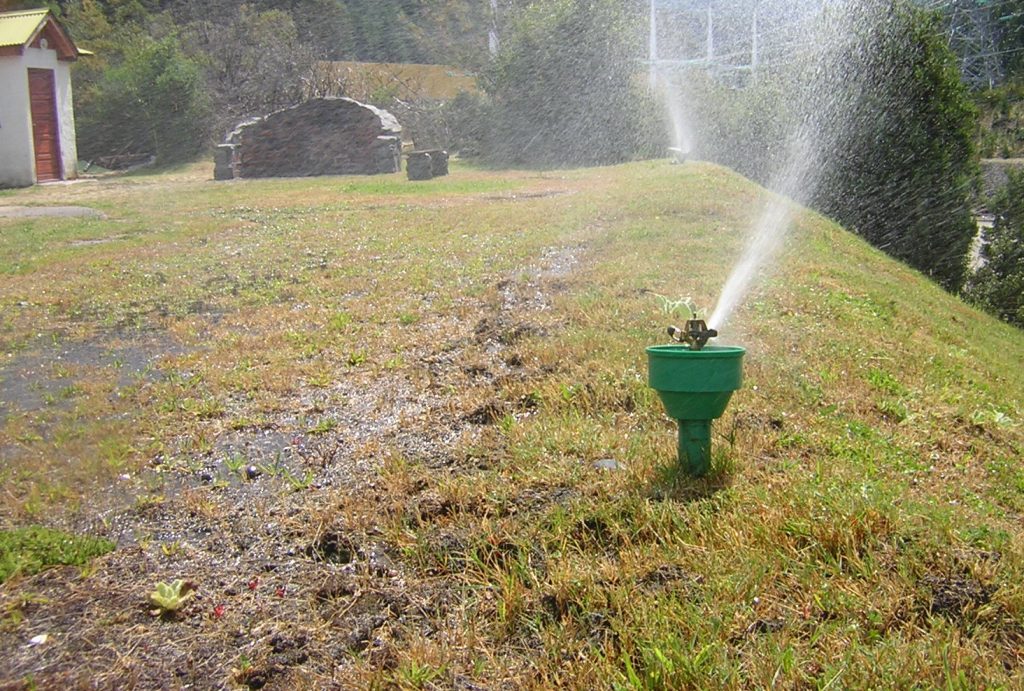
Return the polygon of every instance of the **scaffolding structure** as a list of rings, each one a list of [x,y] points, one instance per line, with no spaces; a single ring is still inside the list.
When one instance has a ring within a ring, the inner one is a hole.
[[[737,39],[735,28],[737,12],[728,10],[728,3],[717,3],[712,0],[650,0],[650,36],[648,61],[657,68],[670,67],[698,67],[718,71],[753,71],[758,65],[758,5],[754,2],[749,17],[744,22],[749,28],[749,34]],[[730,18],[725,29],[722,20],[726,15]],[[723,40],[726,30],[729,38]]]
[[[749,83],[762,66],[780,61],[805,47],[814,38],[806,33],[811,19],[819,14],[827,0],[650,0],[650,35],[648,60],[654,72],[691,68],[703,69],[720,79],[737,86]]]
[[[1005,12],[1010,11],[1008,0],[920,0],[920,4],[926,8],[940,11],[947,20],[947,38],[950,49],[958,56],[963,80],[973,88],[991,88],[1002,82],[1005,76],[1003,55],[1008,51],[1000,50],[1001,31]]]
[[[810,19],[821,12],[824,7],[852,0],[650,0],[650,41],[648,60],[654,69],[702,68],[714,73],[753,73],[760,67],[806,49],[816,41],[813,33],[807,34]],[[1019,4],[1013,0],[915,0],[922,8],[939,11],[945,19],[945,40],[959,60],[964,81],[973,88],[989,88],[1003,82],[1005,57],[1008,53],[1024,51],[1024,47],[1007,49],[1002,43],[1002,33],[1010,12],[1019,10]]]

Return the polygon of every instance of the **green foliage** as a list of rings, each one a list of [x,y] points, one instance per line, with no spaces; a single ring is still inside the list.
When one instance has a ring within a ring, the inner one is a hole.
[[[680,318],[684,320],[689,320],[698,318],[700,312],[692,298],[688,297],[674,300],[665,296],[658,294],[653,294],[660,306],[664,315],[674,318]]]
[[[588,165],[621,162],[632,158],[640,148],[637,136],[644,114],[657,110],[644,95],[636,77],[639,22],[616,0],[552,0],[533,4],[517,15],[505,37],[500,53],[485,74],[484,87],[492,99],[490,140],[486,156],[499,163],[538,165]]]
[[[144,37],[126,50],[123,63],[106,71],[88,100],[90,108],[81,110],[78,116],[79,146],[82,156],[88,158],[111,152],[147,153],[155,156],[158,162],[165,163],[187,160],[200,151],[207,141],[209,111],[208,98],[198,65],[182,54],[175,38],[169,37],[158,42]]]
[[[74,535],[38,526],[0,531],[0,584],[16,574],[30,575],[50,567],[65,565],[84,566],[93,558],[114,550],[114,543],[104,539]]]
[[[492,20],[491,6],[474,0],[448,0],[426,3],[403,0],[154,0],[69,0],[52,4],[78,43],[96,54],[73,65],[80,152],[89,161],[103,156],[111,166],[139,160],[140,155],[153,154],[163,163],[188,158],[208,142],[218,140],[240,121],[297,103],[306,96],[316,60],[350,60],[392,62],[427,62],[479,66],[487,61],[487,32]],[[447,145],[442,136],[421,136],[423,112],[399,113],[418,139],[430,140],[430,145]],[[174,98],[164,98],[160,90],[176,93]],[[150,82],[156,73],[162,74],[162,82]]]
[[[772,70],[769,66],[760,78],[743,89],[734,89],[712,78],[704,70],[691,70],[675,85],[688,107],[688,116],[699,135],[694,143],[696,157],[721,163],[752,179],[768,183],[772,174],[784,165],[785,147],[780,144],[785,142],[794,126],[796,115],[793,93],[799,93],[793,82],[796,77],[785,70]]]
[[[462,92],[443,108],[443,116],[448,125],[448,148],[467,158],[479,157],[486,151],[489,135],[492,110],[490,101],[484,94]]]
[[[908,0],[875,0],[850,4],[841,12],[824,14],[817,29],[826,39],[800,59],[767,65],[746,89],[731,89],[697,73],[679,82],[696,131],[697,155],[723,163],[769,186],[798,146],[802,156],[817,156],[819,160],[803,180],[786,182],[786,192],[828,214],[891,255],[917,268],[953,292],[962,285],[966,256],[975,230],[970,210],[977,170],[974,145],[977,114],[966,86],[962,83],[956,59],[944,41],[941,16],[918,9]]]
[[[829,158],[814,204],[894,257],[909,263],[953,292],[962,286],[967,253],[975,231],[969,208],[976,174],[974,136],[976,113],[953,56],[941,35],[941,20],[937,14],[924,12],[901,0],[880,0],[863,5],[865,17],[884,16],[883,22],[853,22],[855,29],[825,64],[837,70],[831,111],[835,116],[818,120],[813,127],[824,136],[823,148]],[[855,123],[855,128],[844,127],[835,117]],[[848,83],[848,94],[841,90]]]
[[[149,596],[150,603],[157,607],[156,614],[168,614],[180,610],[194,595],[194,587],[191,583],[178,579],[170,583],[160,582],[156,584],[155,589]]]
[[[1009,79],[1018,82],[1024,82],[1024,0],[1006,0],[999,4],[998,20],[997,18],[1000,38],[999,47]]]
[[[1007,84],[980,92],[974,97],[980,113],[978,136],[978,147],[981,158],[1013,158],[1024,157],[1024,73],[1021,73],[1019,82]]]
[[[986,243],[980,251],[985,265],[972,276],[965,291],[968,299],[1006,321],[1024,328],[1024,172],[1011,172],[1009,183],[996,200],[994,209],[996,216],[994,227],[986,233]]]
[[[47,7],[52,11],[59,11],[59,3],[55,0],[0,0],[0,12],[38,9],[43,7]]]

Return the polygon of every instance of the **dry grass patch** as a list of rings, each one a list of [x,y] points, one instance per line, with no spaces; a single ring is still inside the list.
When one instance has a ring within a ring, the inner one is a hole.
[[[0,270],[2,520],[11,527],[38,520],[105,536],[119,546],[87,573],[49,572],[0,586],[0,640],[13,653],[0,666],[4,682],[249,686],[547,687],[964,686],[1020,683],[1022,448],[1023,340],[817,216],[801,212],[784,253],[730,326],[726,339],[746,345],[745,386],[715,429],[714,472],[702,481],[681,477],[674,465],[675,429],[647,384],[643,351],[667,326],[653,292],[712,305],[765,193],[715,166],[643,163],[615,168],[541,173],[492,173],[462,168],[426,186],[391,177],[209,182],[207,169],[2,194],[11,203],[71,203],[103,209],[108,221],[37,220],[4,228]],[[154,619],[145,600],[157,581],[194,582],[196,597],[174,617]],[[45,631],[52,643],[27,649],[24,642]]]

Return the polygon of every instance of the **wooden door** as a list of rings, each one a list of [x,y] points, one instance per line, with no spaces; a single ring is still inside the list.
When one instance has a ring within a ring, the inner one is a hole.
[[[54,70],[28,68],[30,103],[35,154],[36,177],[39,182],[63,179],[62,172]]]

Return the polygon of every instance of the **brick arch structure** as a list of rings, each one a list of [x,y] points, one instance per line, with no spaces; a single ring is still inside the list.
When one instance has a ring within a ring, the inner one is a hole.
[[[249,178],[281,176],[286,177],[353,174],[367,175],[399,172],[401,163],[401,127],[397,120],[387,111],[346,98],[317,98],[239,125],[218,148],[215,175],[217,179],[237,177]]]

